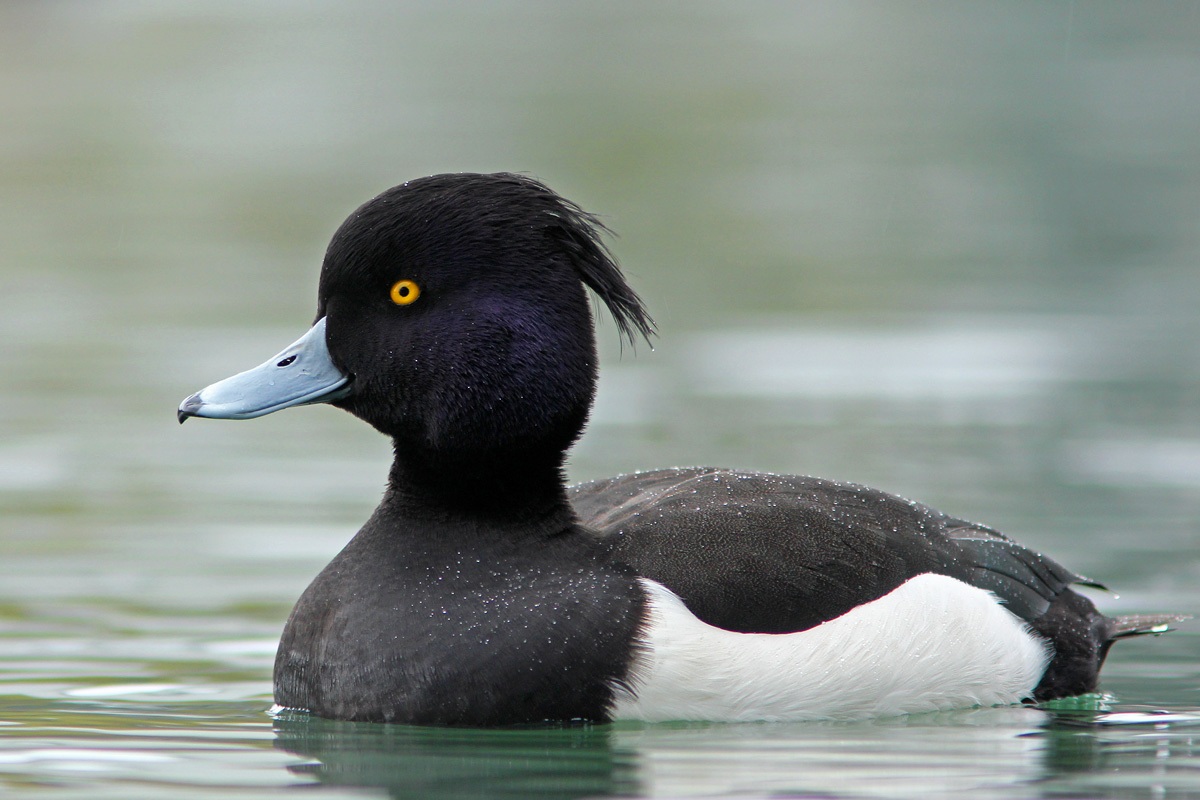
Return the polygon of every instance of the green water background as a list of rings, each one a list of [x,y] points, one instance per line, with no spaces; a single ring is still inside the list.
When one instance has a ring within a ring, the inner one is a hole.
[[[616,726],[570,731],[451,732],[268,719],[272,650],[292,601],[378,502],[389,449],[368,427],[330,408],[306,408],[244,424],[175,424],[174,408],[188,392],[264,359],[303,332],[313,315],[317,268],[330,233],[356,204],[400,180],[443,170],[530,172],[601,216],[620,236],[612,245],[660,323],[657,348],[620,352],[612,324],[602,324],[603,377],[596,414],[569,467],[576,481],[658,465],[717,464],[863,481],[998,527],[1120,592],[1095,598],[1108,612],[1200,611],[1200,3],[905,3],[256,3],[31,2],[0,4],[0,791],[46,797],[254,797],[296,791],[355,797],[383,785],[399,797],[767,796],[1200,797],[1200,628],[1118,646],[1105,672],[1106,711],[987,709],[847,725]]]

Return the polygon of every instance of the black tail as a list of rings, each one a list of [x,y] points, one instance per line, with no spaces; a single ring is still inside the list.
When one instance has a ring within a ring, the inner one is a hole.
[[[1172,630],[1171,625],[1192,618],[1188,615],[1166,614],[1158,615],[1135,615],[1121,616],[1108,619],[1107,638],[1109,642],[1118,639],[1149,634],[1158,635]]]
[[[1123,616],[1112,618],[1102,615],[1086,597],[1067,589],[1057,596],[1045,614],[1030,623],[1031,628],[1049,642],[1053,649],[1053,658],[1034,693],[1034,698],[1038,702],[1096,691],[1100,669],[1111,646],[1115,640],[1141,635],[1165,633],[1173,623],[1190,618],[1185,615],[1168,614]]]

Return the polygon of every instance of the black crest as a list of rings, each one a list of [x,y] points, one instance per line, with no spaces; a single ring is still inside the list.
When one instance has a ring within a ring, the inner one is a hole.
[[[386,232],[403,219],[406,226],[429,227],[435,219],[439,230],[466,240],[487,231],[488,247],[494,252],[523,246],[519,242],[529,242],[531,233],[550,240],[554,249],[564,254],[580,281],[597,295],[611,313],[623,337],[633,345],[639,336],[649,342],[656,331],[654,322],[636,292],[627,283],[616,260],[602,239],[612,232],[594,216],[531,177],[510,173],[449,173],[412,180],[384,192],[351,215],[330,245],[331,252],[351,253],[355,257],[342,259],[338,277],[356,279],[354,263],[375,263],[380,260],[369,252],[372,247],[387,246],[390,239]],[[323,285],[336,276],[322,274]]]
[[[502,173],[492,176],[499,180],[512,181],[526,190],[540,195],[546,203],[544,215],[555,222],[548,224],[547,232],[558,239],[564,250],[569,253],[573,265],[583,283],[596,294],[609,310],[621,333],[631,345],[635,344],[639,335],[649,343],[656,331],[655,324],[637,293],[627,283],[614,256],[603,241],[603,235],[613,233],[597,217],[557,194],[537,180],[519,175]]]

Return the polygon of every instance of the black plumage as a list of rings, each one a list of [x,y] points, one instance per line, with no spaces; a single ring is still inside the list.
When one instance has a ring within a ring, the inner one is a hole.
[[[1055,655],[1034,695],[1039,700],[1094,691],[1103,657],[1115,636],[1150,632],[1179,618],[1173,615],[1108,619],[1091,602],[1071,589],[1072,584],[1098,585],[995,530],[950,516],[925,505],[864,486],[809,477],[765,474],[714,468],[682,468],[630,474],[571,487],[570,497],[585,524],[595,527],[618,561],[674,590],[701,620],[725,629],[750,633],[788,633],[806,630],[889,593],[909,579],[924,573],[942,574],[992,592],[1005,606],[1053,644]]]
[[[815,479],[696,468],[640,473],[566,489],[563,471],[565,453],[583,429],[595,392],[597,358],[587,288],[597,293],[629,342],[654,333],[652,319],[604,245],[599,221],[534,179],[508,174],[435,175],[392,188],[360,207],[337,230],[327,250],[319,282],[316,325],[280,357],[200,391],[181,404],[178,416],[248,418],[302,403],[329,402],[358,416],[392,439],[395,453],[384,498],[373,516],[303,594],[285,627],[275,666],[276,702],[332,718],[460,725],[488,725],[609,718],[618,691],[638,691],[635,666],[646,645],[647,600],[638,579],[654,579],[681,596],[694,616],[734,632],[789,633],[806,630],[887,594],[914,576],[935,572],[989,591],[1054,647],[1054,659],[1034,694],[1041,699],[1091,690],[1111,640],[1158,629],[1172,617],[1108,619],[1070,588],[1081,577],[992,530],[873,489]],[[274,379],[286,375],[289,395],[281,398]]]

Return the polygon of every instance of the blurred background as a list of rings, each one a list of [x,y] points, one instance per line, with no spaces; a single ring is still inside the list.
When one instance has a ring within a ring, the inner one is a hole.
[[[865,482],[995,526],[1122,591],[1101,601],[1108,610],[1200,610],[1200,5],[1193,3],[561,3],[501,2],[0,3],[0,693],[47,724],[81,703],[135,702],[147,691],[166,702],[229,702],[258,713],[269,703],[270,656],[291,602],[365,519],[382,492],[390,446],[365,425],[327,406],[299,409],[248,423],[175,422],[175,408],[187,393],[269,358],[311,323],[320,261],[332,230],[361,202],[404,179],[445,171],[520,171],[536,176],[603,219],[618,235],[611,245],[659,323],[658,341],[622,351],[612,323],[601,321],[602,385],[592,424],[570,460],[573,481],[666,465],[717,464]],[[1194,635],[1118,648],[1107,686],[1146,702],[1196,704]]]

